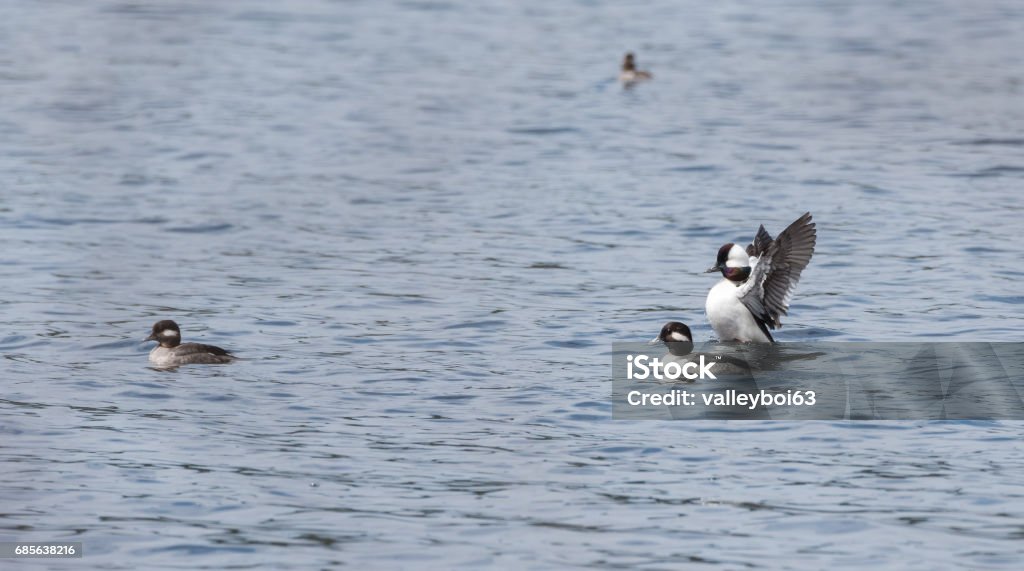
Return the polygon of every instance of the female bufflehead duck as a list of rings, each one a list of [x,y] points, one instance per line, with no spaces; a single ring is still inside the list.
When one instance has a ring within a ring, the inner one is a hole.
[[[634,53],[627,53],[624,58],[619,78],[622,83],[631,84],[635,82],[651,79],[654,76],[649,72],[636,69]]]
[[[681,364],[691,362],[698,363],[703,357],[704,363],[714,363],[714,373],[727,375],[746,374],[750,373],[750,366],[744,361],[726,355],[707,353],[692,353],[694,346],[690,329],[687,325],[680,322],[673,321],[665,324],[658,336],[650,341],[651,344],[664,343],[670,352],[662,358],[663,362],[674,361]]]
[[[768,330],[781,327],[780,315],[787,315],[790,300],[803,270],[809,264],[816,242],[816,230],[809,211],[792,223],[774,240],[761,224],[753,241],[746,249],[734,243],[725,244],[719,250],[716,265],[706,271],[708,273],[720,271],[724,278],[710,290],[706,302],[706,314],[720,341],[732,341],[766,343],[775,342]]]
[[[227,363],[235,359],[230,353],[222,348],[210,345],[195,343],[188,343],[182,344],[179,326],[173,320],[163,320],[154,324],[151,335],[143,341],[156,341],[160,344],[149,353],[149,361],[159,367],[174,367],[187,364],[216,364]]]

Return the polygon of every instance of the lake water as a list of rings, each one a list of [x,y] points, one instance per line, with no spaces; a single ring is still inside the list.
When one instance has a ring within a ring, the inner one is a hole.
[[[670,318],[688,322],[699,340],[711,337],[702,303],[715,278],[702,274],[723,242],[749,240],[762,221],[774,235],[806,210],[818,221],[818,244],[779,341],[1024,341],[1021,196],[1024,176],[1024,7],[1015,1],[714,3],[640,2],[123,2],[5,2],[0,9],[0,290],[2,381],[0,412],[0,540],[84,542],[84,560],[6,561],[3,568],[61,569],[384,568],[771,568],[1019,569],[1024,547],[1022,422],[915,422],[623,421],[611,419],[611,343],[650,339]],[[164,317],[179,321],[185,337],[234,349],[245,359],[229,366],[152,370],[140,340]],[[630,49],[655,80],[625,91],[615,80],[620,57]]]

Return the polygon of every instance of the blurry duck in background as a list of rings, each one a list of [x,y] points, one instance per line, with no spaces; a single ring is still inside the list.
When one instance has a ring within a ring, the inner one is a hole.
[[[641,81],[652,79],[653,75],[649,71],[638,70],[636,67],[634,54],[631,52],[625,54],[619,78],[622,83],[627,87]]]

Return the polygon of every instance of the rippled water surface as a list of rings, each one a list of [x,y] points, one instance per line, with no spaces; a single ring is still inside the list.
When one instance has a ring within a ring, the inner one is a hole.
[[[818,222],[818,246],[779,341],[1024,340],[1021,197],[1024,180],[1024,10],[1017,2],[716,3],[638,2],[6,2],[0,8],[0,325],[3,391],[0,408],[0,540],[82,540],[83,560],[8,561],[2,567],[134,569],[399,567],[418,568],[669,568],[692,563],[718,569],[1019,568],[1024,549],[1021,423],[897,423],[612,421],[610,399],[611,342],[650,339],[669,318],[689,322],[700,340],[711,336],[702,305],[714,278],[702,274],[722,242],[748,240],[762,221],[773,234],[808,209]],[[150,370],[141,340],[162,317],[178,320],[186,338],[233,348],[245,359],[229,366]],[[654,81],[624,91],[614,80],[626,49],[655,74]]]

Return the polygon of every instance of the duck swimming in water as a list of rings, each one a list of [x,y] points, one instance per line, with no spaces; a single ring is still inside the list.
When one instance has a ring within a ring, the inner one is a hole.
[[[670,352],[660,359],[664,362],[674,361],[682,365],[689,363],[713,363],[713,374],[735,375],[740,374],[749,374],[751,369],[747,363],[734,357],[715,353],[693,353],[694,345],[690,328],[685,324],[677,321],[673,321],[665,324],[657,337],[651,340],[650,344],[663,343]]]
[[[151,334],[143,341],[157,341],[158,345],[149,353],[149,361],[159,367],[174,367],[187,364],[221,364],[230,362],[236,358],[228,351],[217,346],[195,343],[181,343],[181,335],[179,326],[173,320],[164,320],[154,323]]]
[[[632,52],[625,54],[621,69],[619,78],[622,83],[629,85],[641,81],[652,79],[653,75],[649,71],[638,70],[636,67],[634,54]]]

